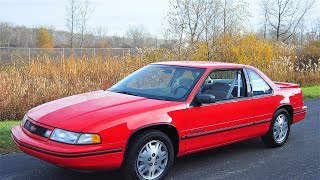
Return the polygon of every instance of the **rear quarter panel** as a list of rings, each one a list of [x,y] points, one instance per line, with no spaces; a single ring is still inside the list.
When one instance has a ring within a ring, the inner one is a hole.
[[[253,67],[246,67],[255,71],[270,85],[273,90],[273,95],[270,102],[266,99],[263,98],[259,101],[265,101],[261,104],[264,104],[264,108],[269,109],[271,108],[273,114],[279,107],[286,105],[291,105],[293,109],[293,119],[292,123],[295,123],[305,118],[307,108],[304,104],[302,95],[302,91],[299,85],[290,83],[282,82],[274,82],[269,79],[266,75],[257,69]],[[260,110],[262,115],[264,113],[263,110]]]
[[[287,87],[283,88],[279,88],[276,90],[275,91],[276,95],[282,97],[279,106],[288,104],[292,106],[293,110],[293,116],[292,123],[295,123],[305,118],[307,108],[304,104],[301,88],[297,87]]]

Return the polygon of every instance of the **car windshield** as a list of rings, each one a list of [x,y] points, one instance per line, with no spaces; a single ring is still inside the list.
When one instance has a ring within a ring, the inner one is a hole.
[[[120,93],[154,99],[172,101],[185,101],[205,70],[204,68],[195,68],[179,66],[163,65],[147,65],[128,76],[113,86],[108,90],[112,92]]]

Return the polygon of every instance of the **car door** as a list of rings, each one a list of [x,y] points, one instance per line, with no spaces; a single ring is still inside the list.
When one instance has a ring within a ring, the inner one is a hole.
[[[186,115],[187,123],[186,136],[182,137],[186,142],[186,152],[192,152],[210,148],[253,136],[257,133],[252,126],[254,125],[253,112],[253,105],[251,97],[248,97],[248,85],[245,74],[243,69],[221,69],[217,70],[213,70],[208,76],[203,84],[202,84],[197,93],[210,93],[216,97],[216,102],[209,104],[197,104],[195,98],[190,107],[186,110],[187,116]]]

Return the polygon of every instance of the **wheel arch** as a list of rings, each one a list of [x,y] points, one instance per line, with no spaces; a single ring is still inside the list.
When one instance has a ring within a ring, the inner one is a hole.
[[[152,124],[144,126],[141,127],[133,131],[130,135],[126,143],[126,145],[124,153],[124,160],[126,157],[127,151],[130,146],[130,145],[135,137],[143,132],[150,130],[157,130],[162,132],[168,136],[172,143],[173,144],[175,156],[178,154],[179,150],[179,139],[180,141],[179,135],[177,129],[174,125],[166,123],[160,123],[158,124]]]
[[[277,108],[275,112],[276,112],[280,109],[284,109],[289,113],[291,121],[290,123],[292,124],[293,120],[294,112],[293,113],[293,108],[291,104],[283,104],[281,105]]]

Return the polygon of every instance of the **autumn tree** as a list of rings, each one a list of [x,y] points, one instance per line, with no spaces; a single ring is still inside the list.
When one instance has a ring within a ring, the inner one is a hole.
[[[168,23],[167,37],[171,37],[176,44],[179,58],[180,58],[183,50],[187,47],[187,51],[183,51],[185,55],[184,59],[188,59],[188,53],[201,47],[205,49],[207,55],[206,59],[211,60],[211,51],[214,47],[216,38],[220,35],[224,35],[237,33],[244,29],[249,13],[248,8],[248,4],[243,1],[232,2],[225,0],[170,0],[170,9],[166,18]]]
[[[203,35],[207,37],[211,33],[207,30],[211,30],[210,25],[213,20],[212,12],[217,9],[212,9],[210,4],[211,0],[170,0],[170,9],[166,18],[168,23],[167,37],[171,38],[175,44],[178,58],[187,59],[191,51],[195,48],[197,43],[199,43]]]
[[[53,39],[48,30],[48,29],[42,27],[38,30],[37,39],[37,47],[42,48],[53,48],[54,46]]]

